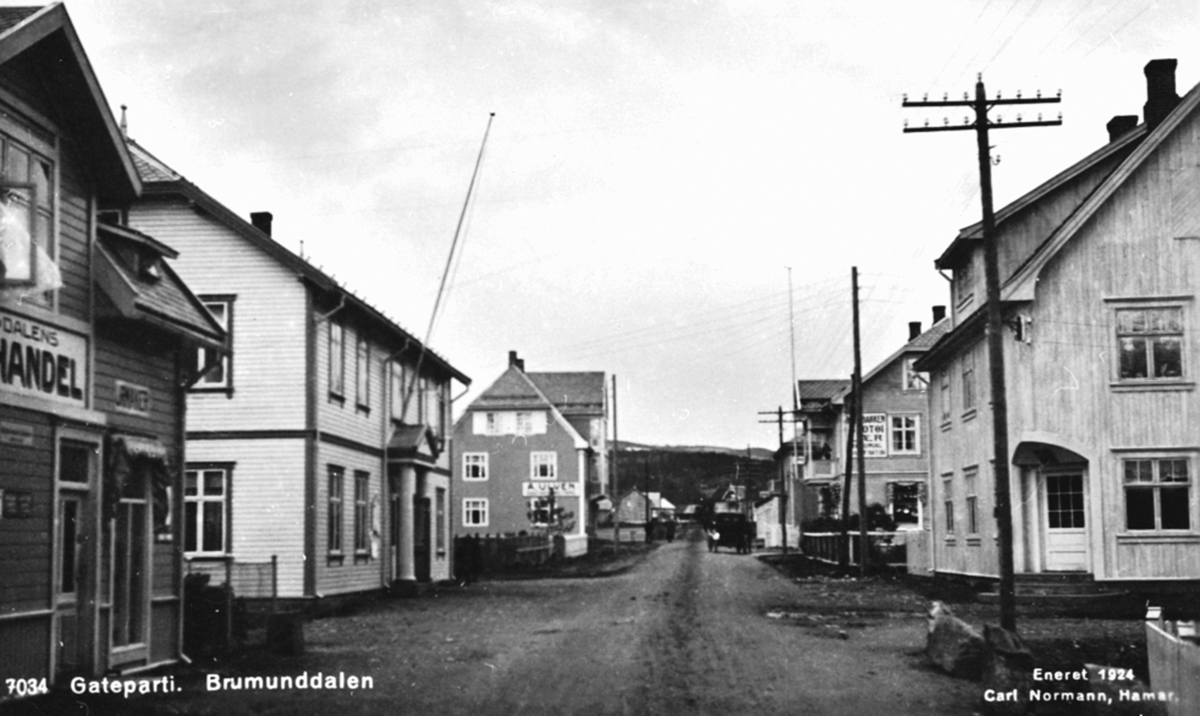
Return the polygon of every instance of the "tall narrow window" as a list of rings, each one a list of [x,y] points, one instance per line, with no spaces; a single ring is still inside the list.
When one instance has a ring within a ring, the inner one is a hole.
[[[969,537],[979,534],[978,504],[977,487],[978,468],[972,467],[964,470],[966,532]]]
[[[974,352],[970,351],[963,356],[962,377],[963,408],[964,412],[972,410],[976,407],[975,382],[975,356]]]
[[[355,524],[354,530],[355,540],[354,548],[356,553],[361,554],[368,553],[370,545],[369,484],[370,474],[362,471],[355,471],[354,496]]]
[[[394,360],[391,364],[391,419],[397,421],[404,421],[405,414],[406,368],[399,362]]]
[[[185,471],[184,498],[184,552],[189,555],[224,555],[226,551],[226,536],[228,527],[227,510],[227,487],[229,471],[225,468],[191,469]]]
[[[436,529],[435,546],[438,553],[444,554],[446,550],[446,500],[447,490],[444,488],[437,488],[435,492],[435,515],[436,519],[435,523]]]
[[[1120,309],[1116,311],[1119,375],[1120,380],[1156,380],[1181,378],[1184,374],[1183,355],[1183,326],[1182,309],[1178,307]]]
[[[344,468],[330,465],[328,469],[328,504],[327,508],[328,544],[328,551],[332,554],[341,554],[343,549],[343,488]]]
[[[955,522],[953,486],[953,474],[947,474],[943,480],[943,493],[945,520],[945,530],[947,537],[954,536],[956,527]]]
[[[369,408],[370,402],[369,394],[371,365],[369,344],[362,332],[359,332],[357,340],[356,355],[356,406],[363,408]]]
[[[332,321],[329,325],[329,390],[332,396],[341,398],[344,394],[344,326]]]
[[[951,420],[952,415],[951,382],[949,368],[947,367],[940,372],[940,385],[942,422],[948,422]]]
[[[196,358],[196,369],[198,374],[204,371],[201,377],[193,387],[194,391],[215,390],[229,390],[232,386],[231,357],[206,348],[198,348]],[[232,345],[233,305],[235,297],[231,296],[201,296],[204,305],[214,319],[227,332],[227,345]]]
[[[1126,528],[1131,531],[1176,530],[1191,530],[1190,463],[1188,458],[1172,457],[1168,458],[1140,458],[1123,460],[1124,486],[1126,506]]]

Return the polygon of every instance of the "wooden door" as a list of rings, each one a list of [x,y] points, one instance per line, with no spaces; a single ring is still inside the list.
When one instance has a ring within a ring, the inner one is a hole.
[[[1055,472],[1044,474],[1046,534],[1045,547],[1046,571],[1088,571],[1090,567],[1087,539],[1086,504],[1084,490],[1084,478],[1082,470],[1067,472]]]
[[[93,514],[95,506],[91,492],[97,467],[98,445],[64,440],[59,444],[58,463],[58,492],[56,508],[55,563],[55,616],[57,637],[56,670],[60,676],[91,672],[94,667],[96,641],[94,626],[97,618],[95,594],[96,564],[95,534],[97,530]]]

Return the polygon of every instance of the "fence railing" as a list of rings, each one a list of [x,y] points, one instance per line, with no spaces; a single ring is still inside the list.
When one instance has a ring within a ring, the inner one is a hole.
[[[476,573],[515,566],[529,566],[542,564],[551,560],[555,555],[555,542],[549,534],[539,533],[523,535],[505,535],[459,536],[455,537],[455,554],[457,569]]]
[[[270,561],[260,562],[239,561],[232,556],[210,560],[190,560],[186,562],[186,574],[208,574],[210,577],[209,586],[230,586],[235,596],[239,598],[264,599],[275,599],[278,595],[278,558],[273,554]]]
[[[802,534],[800,547],[803,554],[813,559],[834,564],[839,563],[843,538],[849,542],[850,565],[860,565],[860,532],[852,531],[844,537],[841,533],[820,533],[806,532]],[[886,564],[905,564],[905,548],[908,532],[904,531],[890,532],[872,531],[867,533],[870,562]]]
[[[1173,622],[1162,620],[1160,607],[1151,607],[1146,618],[1147,653],[1151,688],[1156,692],[1174,692],[1175,699],[1167,703],[1168,713],[1172,716],[1189,716],[1200,713],[1200,645],[1196,638],[1196,622]]]

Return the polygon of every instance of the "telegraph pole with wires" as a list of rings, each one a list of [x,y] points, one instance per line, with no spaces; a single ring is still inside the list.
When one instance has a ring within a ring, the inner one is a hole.
[[[1007,407],[1003,355],[1000,285],[992,191],[990,146],[988,136],[991,129],[1049,126],[1062,125],[1061,112],[1056,120],[1042,120],[1040,113],[1036,121],[1024,121],[1019,113],[1016,122],[1004,122],[1001,115],[993,122],[988,116],[989,109],[1004,105],[1029,105],[1061,102],[1061,91],[1053,97],[1042,97],[1040,91],[1032,98],[1022,98],[1019,91],[1015,98],[1002,99],[999,93],[991,101],[987,98],[983,81],[979,74],[973,100],[965,93],[961,101],[947,99],[929,101],[927,94],[922,101],[911,101],[905,94],[902,107],[969,107],[975,112],[974,123],[967,117],[962,125],[950,125],[946,119],[941,126],[904,127],[905,133],[969,130],[976,132],[983,218],[983,239],[985,255],[986,307],[989,371],[991,391],[995,482],[995,511],[999,534],[1000,610],[1001,626],[1014,632],[1016,628],[1012,513],[1010,488]]]

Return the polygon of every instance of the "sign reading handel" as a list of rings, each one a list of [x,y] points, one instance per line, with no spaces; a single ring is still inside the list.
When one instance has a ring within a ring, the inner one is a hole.
[[[863,434],[864,456],[868,458],[882,458],[888,456],[887,443],[887,414],[863,414]]]
[[[83,387],[86,381],[88,354],[86,338],[35,320],[0,310],[0,391],[80,406],[85,406],[85,393]]]
[[[579,487],[577,483],[541,482],[524,482],[522,485],[522,493],[524,497],[549,497],[552,488],[556,497],[576,497],[580,495]]]

